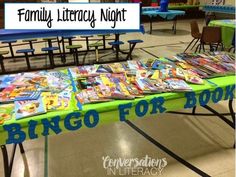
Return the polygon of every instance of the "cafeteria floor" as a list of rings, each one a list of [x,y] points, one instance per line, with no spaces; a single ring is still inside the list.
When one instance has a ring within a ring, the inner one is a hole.
[[[102,177],[107,176],[107,172],[103,167],[103,162],[102,157],[110,156],[113,159],[120,158],[125,159],[136,158],[143,159],[147,154],[150,158],[157,159],[167,158],[167,165],[163,170],[160,176],[167,177],[194,177],[200,175],[194,171],[167,154],[135,131],[125,123],[119,122],[106,125],[102,125],[92,129],[82,129],[78,131],[48,137],[48,141],[45,145],[45,137],[34,140],[26,141],[23,144],[26,152],[24,156],[21,156],[18,148],[13,166],[12,177],[98,177]],[[171,114],[163,114],[153,117],[141,119],[136,119],[133,123],[144,131],[158,142],[179,156],[196,168],[200,169],[208,175],[218,177],[233,177],[235,173],[235,152],[233,148],[234,138],[234,131],[227,125],[216,117],[212,116],[191,116]],[[184,50],[191,38],[190,33],[189,20],[179,20],[177,26],[177,33],[175,36],[171,30],[172,23],[168,22],[153,23],[153,34],[127,34],[121,36],[122,41],[139,38],[144,40],[144,43],[138,44],[133,54],[133,59],[147,59],[156,56],[171,56]],[[220,112],[227,112],[227,102],[222,102],[217,105],[210,105]],[[3,164],[2,157],[0,154],[0,176],[3,176]],[[93,51],[86,59],[94,59]],[[198,22],[201,27],[205,22],[201,18]],[[206,112],[203,109],[198,107],[196,112]],[[121,49],[127,49],[129,45],[125,44]],[[147,32],[149,29],[149,24],[145,24]],[[137,176],[154,176],[152,175],[134,175]],[[132,176],[123,173],[122,176]],[[116,55],[114,53],[108,56],[111,57]],[[113,174],[109,176],[119,176]],[[7,147],[12,148],[9,144]],[[36,50],[40,50],[39,46]],[[8,65],[12,65],[11,61]]]

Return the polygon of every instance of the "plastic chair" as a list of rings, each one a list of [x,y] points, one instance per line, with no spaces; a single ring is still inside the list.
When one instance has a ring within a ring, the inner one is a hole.
[[[213,51],[214,51],[214,46],[216,51],[217,49],[218,51],[218,46],[221,45],[223,51],[223,46],[221,36],[221,28],[219,27],[213,27],[205,26],[203,29],[202,35],[201,36],[200,43],[197,47],[195,51],[196,53],[197,51],[200,53],[202,48],[205,53],[205,45],[209,45],[210,46],[210,50]],[[199,51],[198,50],[199,48]]]
[[[201,33],[200,33],[197,21],[193,21],[190,23],[191,31],[191,35],[193,38],[192,40],[184,51],[185,53],[192,44],[195,40],[196,40],[196,41],[192,47],[191,50],[192,50],[200,39],[201,37]]]

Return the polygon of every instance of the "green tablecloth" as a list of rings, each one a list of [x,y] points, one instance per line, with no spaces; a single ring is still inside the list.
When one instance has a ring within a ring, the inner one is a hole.
[[[235,33],[236,20],[230,20],[226,19],[228,20],[214,20],[209,23],[209,26],[220,26],[222,30],[222,40],[225,48],[230,48],[231,46],[231,44],[233,39],[234,31]]]
[[[19,120],[12,119],[8,121],[3,125],[0,126],[0,145],[5,144],[18,143],[23,141],[26,139],[34,139],[39,137],[58,134],[69,131],[77,131],[83,128],[92,128],[98,125],[104,124],[116,121],[123,121],[129,119],[138,119],[152,115],[156,115],[157,118],[161,116],[156,114],[187,108],[191,108],[196,105],[203,105],[212,102],[216,103],[221,100],[233,99],[235,88],[235,76],[224,76],[226,77],[221,77],[210,79],[203,85],[191,85],[193,89],[193,92],[189,92],[173,93],[174,92],[148,95],[143,98],[132,100],[125,100],[94,104],[84,105],[82,111],[74,110],[67,111],[53,112]]]

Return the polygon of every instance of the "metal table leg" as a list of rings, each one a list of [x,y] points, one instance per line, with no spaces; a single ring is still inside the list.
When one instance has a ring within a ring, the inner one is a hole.
[[[14,144],[13,147],[12,153],[11,155],[10,162],[9,164],[9,159],[7,150],[6,145],[1,145],[2,155],[3,155],[4,169],[4,176],[6,177],[10,177],[11,175],[13,165],[15,154],[16,149],[17,145],[18,144]],[[20,143],[19,145],[21,154],[23,154],[25,152],[22,144]]]
[[[150,34],[152,34],[152,20],[153,20],[151,15],[150,18]]]

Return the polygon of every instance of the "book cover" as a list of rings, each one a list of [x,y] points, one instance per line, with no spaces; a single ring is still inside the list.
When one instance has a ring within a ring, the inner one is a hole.
[[[39,99],[35,100],[16,101],[15,102],[15,112],[16,120],[23,118],[32,116],[40,114],[46,113],[46,110],[43,103],[42,97],[39,97]]]
[[[34,92],[20,92],[16,97],[15,95],[14,101],[18,101],[29,100],[37,100],[41,94],[41,92],[36,92],[38,91]]]
[[[166,79],[165,81],[169,86],[172,91],[192,91],[192,88],[184,81],[179,79],[173,78],[171,79]]]
[[[59,97],[57,93],[45,92],[43,92],[42,95],[42,99],[46,109],[48,111],[56,110],[61,104],[59,101],[59,100],[58,96]]]
[[[4,123],[6,121],[11,119],[12,117],[12,116],[14,109],[14,104],[2,104],[4,105],[0,105],[0,125]]]

